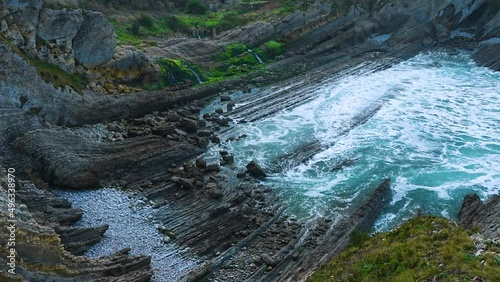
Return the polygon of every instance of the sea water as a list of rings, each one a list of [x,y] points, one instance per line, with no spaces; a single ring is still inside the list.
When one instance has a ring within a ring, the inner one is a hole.
[[[308,218],[320,215],[342,216],[346,210],[355,206],[386,177],[391,179],[392,197],[377,221],[375,230],[387,230],[419,211],[456,219],[463,197],[470,193],[476,193],[483,199],[500,192],[500,73],[475,65],[467,53],[451,54],[437,52],[422,54],[384,70],[351,75],[331,80],[316,88],[314,99],[297,107],[251,123],[239,124],[221,134],[222,140],[243,135],[248,136],[238,141],[223,142],[222,146],[235,155],[237,169],[243,170],[246,164],[254,158],[270,174],[265,183],[274,189],[288,208],[288,213],[299,218]],[[296,165],[275,172],[276,161],[314,140],[319,140],[322,149],[310,158]],[[363,122],[354,127],[355,121],[374,105],[382,107]],[[260,88],[248,94],[234,94],[232,100],[239,106],[239,100],[249,101],[248,95],[259,95]],[[215,161],[220,147],[215,145],[205,156]],[[208,112],[219,106],[215,101],[203,111]]]

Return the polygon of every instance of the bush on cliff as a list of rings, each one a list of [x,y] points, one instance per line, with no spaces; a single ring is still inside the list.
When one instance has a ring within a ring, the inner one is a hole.
[[[498,256],[500,249],[498,245],[490,245],[484,253],[475,257],[475,246],[468,232],[447,219],[429,216],[420,216],[407,222],[393,231],[377,234],[365,240],[358,240],[358,244],[353,245],[320,269],[309,279],[310,282],[337,281],[457,281],[471,281],[476,277],[481,279],[476,281],[500,281],[500,260]]]

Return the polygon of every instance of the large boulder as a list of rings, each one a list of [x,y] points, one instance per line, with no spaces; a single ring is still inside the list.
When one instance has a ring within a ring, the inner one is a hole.
[[[39,18],[38,29],[37,35],[41,38],[45,40],[68,39],[72,40],[76,35],[79,29],[83,22],[83,18],[81,10],[67,10],[65,9],[61,10],[43,9],[40,14]]]
[[[265,172],[263,170],[257,163],[255,160],[253,160],[245,166],[249,174],[252,175],[252,176],[262,180],[267,176]]]
[[[88,67],[92,67],[103,64],[112,58],[115,53],[116,41],[112,27],[103,14],[98,12],[88,11],[84,11],[83,19],[83,23],[75,37],[73,44],[75,54],[75,58],[79,63]]]

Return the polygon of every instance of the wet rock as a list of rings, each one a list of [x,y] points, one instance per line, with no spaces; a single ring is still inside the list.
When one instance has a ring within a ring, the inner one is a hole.
[[[257,163],[255,160],[253,160],[245,166],[249,174],[252,176],[262,180],[267,176],[265,172],[263,170]]]
[[[231,101],[231,99],[228,95],[224,95],[220,97],[220,101],[223,102]]]
[[[207,165],[207,166],[205,170],[207,172],[220,172],[220,166],[216,164],[211,164]]]
[[[198,158],[197,160],[196,158],[195,164],[197,168],[204,169],[207,167],[206,161],[204,159],[200,158]]]
[[[473,54],[472,54],[471,58],[478,64],[492,69],[496,71],[500,71],[500,43],[495,44],[491,44],[483,46]]]
[[[236,176],[238,178],[244,178],[246,176],[246,172],[245,171],[241,171],[237,173]]]
[[[223,155],[222,158],[222,164],[225,165],[230,165],[234,163],[234,156],[232,155]]]
[[[224,113],[223,109],[217,109],[216,108],[215,113],[219,114],[223,114]]]
[[[199,125],[198,121],[190,118],[184,118],[181,120],[181,124],[187,131],[192,133],[195,132],[199,129]]]
[[[215,135],[213,135],[210,139],[211,142],[215,144],[219,144],[221,141],[219,137]]]
[[[187,133],[186,132],[179,129],[174,129],[174,133],[181,136],[187,136]]]
[[[192,179],[184,178],[175,176],[171,178],[171,181],[177,184],[182,188],[189,189],[194,189],[196,188],[195,181]]]

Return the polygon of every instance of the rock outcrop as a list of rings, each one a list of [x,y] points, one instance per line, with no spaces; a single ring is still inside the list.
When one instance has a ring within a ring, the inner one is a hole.
[[[0,32],[12,43],[25,50],[31,55],[46,62],[57,65],[69,72],[73,72],[75,68],[75,59],[85,67],[93,67],[104,63],[113,57],[116,44],[113,29],[103,14],[79,9],[62,9],[56,10],[44,7],[44,1],[38,0],[36,1],[9,1],[0,3]],[[58,6],[63,4],[53,2],[51,6]]]
[[[494,196],[484,202],[482,202],[477,194],[472,194],[465,197],[459,213],[460,223],[464,228],[471,229],[478,227],[482,234],[496,241],[500,241],[500,195]]]

